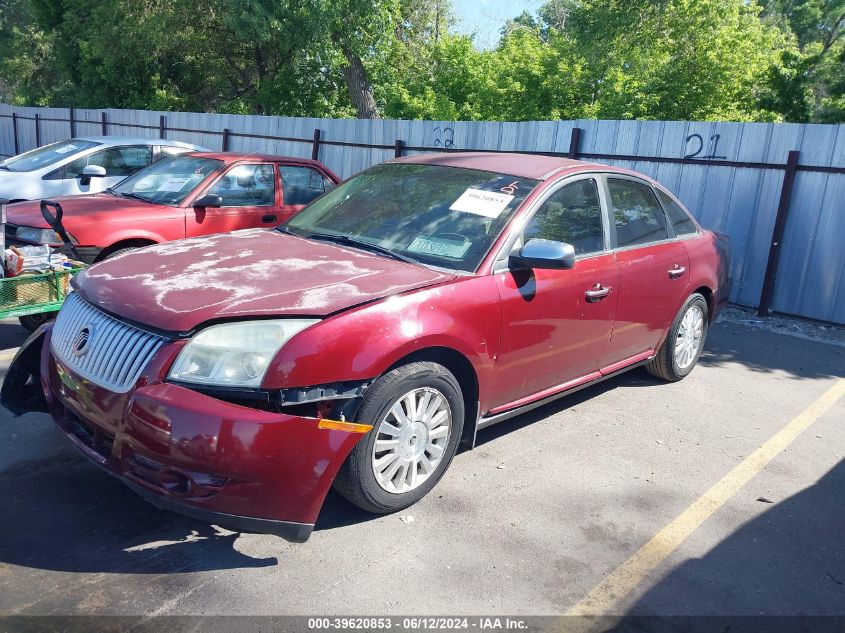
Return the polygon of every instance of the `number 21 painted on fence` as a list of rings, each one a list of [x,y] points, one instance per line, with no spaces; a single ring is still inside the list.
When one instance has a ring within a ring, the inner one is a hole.
[[[684,159],[697,158],[705,146],[703,138],[700,134],[695,133],[688,136],[685,140],[686,147],[689,148],[691,140],[693,143],[694,148],[697,141],[697,148],[690,152],[684,155]],[[720,138],[720,134],[715,134],[710,137],[710,154],[700,157],[704,159],[726,159],[727,157],[723,155],[717,155],[717,151]]]

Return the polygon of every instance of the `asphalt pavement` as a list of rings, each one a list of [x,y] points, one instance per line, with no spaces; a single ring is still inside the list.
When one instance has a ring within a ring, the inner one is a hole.
[[[734,319],[713,326],[700,364],[685,381],[663,384],[639,369],[481,432],[479,447],[458,454],[443,480],[424,500],[400,514],[372,517],[331,493],[309,542],[296,545],[268,535],[234,533],[152,507],[78,455],[45,415],[0,416],[0,506],[4,520],[0,542],[0,615],[90,614],[153,615],[194,614],[471,614],[560,615],[566,613],[692,615],[820,614],[845,616],[845,397],[836,397],[845,373],[845,346],[777,333]],[[19,346],[25,333],[12,322],[0,323],[0,348]]]

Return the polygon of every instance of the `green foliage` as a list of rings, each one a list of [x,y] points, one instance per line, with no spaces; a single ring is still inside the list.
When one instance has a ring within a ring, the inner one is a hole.
[[[773,70],[771,78],[771,89],[763,99],[768,107],[791,121],[807,121],[838,122],[845,121],[845,0],[763,0],[765,18],[792,34],[796,41],[798,50],[783,59],[783,68]]]
[[[480,51],[469,37],[450,32],[454,17],[448,0],[209,0],[201,4],[185,0],[0,0],[0,99],[17,103],[87,107],[120,107],[329,117],[379,114],[386,117],[446,120],[534,120],[565,118],[845,121],[845,0],[548,0],[535,14],[524,12],[506,23],[496,48]]]

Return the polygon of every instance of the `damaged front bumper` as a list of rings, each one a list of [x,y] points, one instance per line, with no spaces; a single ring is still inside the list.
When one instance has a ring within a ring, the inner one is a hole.
[[[166,371],[181,347],[177,344],[162,347],[127,394],[113,393],[79,376],[50,353],[51,324],[40,328],[19,350],[0,392],[0,402],[16,414],[34,410],[50,412],[62,432],[92,461],[120,479],[141,496],[158,506],[236,530],[272,533],[300,543],[309,537],[331,483],[344,460],[368,427],[357,425],[327,425],[317,418],[266,411],[226,402],[178,385],[163,382]]]

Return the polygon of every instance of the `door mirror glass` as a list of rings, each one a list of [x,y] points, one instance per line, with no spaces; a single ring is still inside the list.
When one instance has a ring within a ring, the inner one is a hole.
[[[86,165],[82,170],[80,177],[84,177],[88,178],[95,177],[106,177],[106,169],[99,165]]]
[[[575,250],[573,246],[563,242],[535,238],[529,240],[525,245],[513,251],[509,257],[509,269],[549,269],[560,270],[573,268],[575,261]]]
[[[198,199],[193,203],[193,207],[198,208],[203,208],[220,207],[224,204],[221,195],[211,194],[206,194]]]

